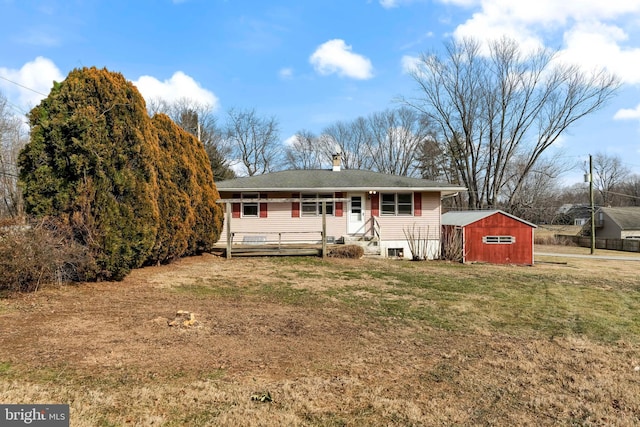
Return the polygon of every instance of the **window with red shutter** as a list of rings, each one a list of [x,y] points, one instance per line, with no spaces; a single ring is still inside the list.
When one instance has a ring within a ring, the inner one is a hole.
[[[266,203],[260,203],[259,208],[260,212],[259,213],[259,217],[262,218],[267,218],[268,214],[268,204]],[[267,194],[265,193],[260,193],[260,198],[263,199],[267,199]]]
[[[292,202],[292,217],[296,218],[300,217],[300,202]],[[300,198],[300,194],[298,193],[293,193],[291,198]]]
[[[232,203],[232,218],[240,218],[241,216],[241,204],[239,203]],[[241,194],[237,193],[232,194],[232,199],[239,199],[241,198]]]
[[[371,206],[372,216],[376,217],[380,217],[379,204],[379,193],[376,193],[371,196]]]

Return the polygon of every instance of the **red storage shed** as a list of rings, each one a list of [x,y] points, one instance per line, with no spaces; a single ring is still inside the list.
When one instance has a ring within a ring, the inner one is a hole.
[[[460,245],[463,263],[470,262],[482,262],[498,264],[534,265],[534,235],[535,225],[500,210],[490,210],[488,211],[462,211],[448,212],[442,215],[443,242],[451,242],[452,238],[457,239],[456,244]]]

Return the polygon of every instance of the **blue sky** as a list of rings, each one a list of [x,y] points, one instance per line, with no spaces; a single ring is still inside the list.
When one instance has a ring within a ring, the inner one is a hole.
[[[564,57],[588,69],[602,66],[619,75],[624,83],[618,95],[603,110],[578,122],[557,146],[570,162],[578,163],[598,151],[618,155],[635,174],[640,171],[640,0],[547,0],[527,1],[501,0],[277,0],[262,1],[234,0],[42,0],[0,0],[0,89],[18,112],[26,112],[48,93],[53,80],[61,81],[75,67],[94,66],[120,72],[135,84],[146,99],[187,97],[213,106],[222,122],[227,108],[255,108],[259,114],[278,118],[283,142],[302,128],[317,133],[336,120],[348,120],[396,106],[395,98],[415,95],[416,87],[405,66],[422,53],[441,50],[444,42],[456,37],[469,36],[487,38],[505,35],[518,39],[524,47],[546,46],[560,50]],[[582,181],[582,171],[574,170],[563,176],[567,184]]]

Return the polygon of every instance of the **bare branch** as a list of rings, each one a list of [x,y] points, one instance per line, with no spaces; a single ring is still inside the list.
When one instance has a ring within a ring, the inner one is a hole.
[[[567,129],[577,121],[600,108],[613,97],[619,86],[618,78],[602,70],[589,74],[576,67],[559,64],[556,60],[554,51],[543,49],[526,54],[514,40],[504,38],[490,43],[488,56],[483,54],[478,41],[469,39],[448,43],[445,54],[424,54],[418,68],[412,73],[420,95],[404,102],[428,116],[434,126],[436,139],[443,142],[443,150],[457,170],[460,180],[468,189],[468,208],[474,208],[502,205],[508,207],[516,203],[529,174],[534,170],[536,163]],[[511,164],[517,160],[519,166],[514,169]]]

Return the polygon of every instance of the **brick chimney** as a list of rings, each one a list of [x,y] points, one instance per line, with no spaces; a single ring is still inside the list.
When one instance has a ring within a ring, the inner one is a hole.
[[[339,153],[337,153],[332,155],[332,166],[333,164],[332,170],[335,171],[340,171],[341,169],[341,154]]]

